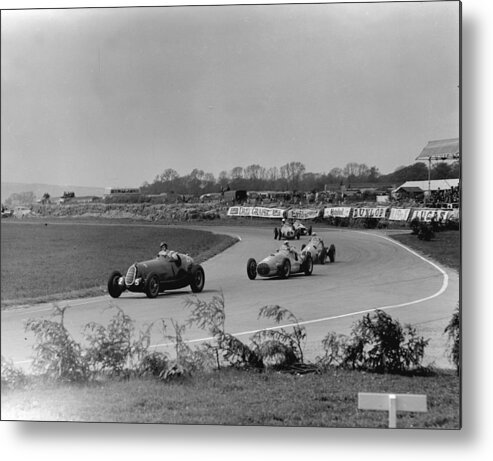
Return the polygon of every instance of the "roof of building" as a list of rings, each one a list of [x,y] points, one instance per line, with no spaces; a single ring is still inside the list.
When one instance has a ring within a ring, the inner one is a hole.
[[[448,139],[429,141],[422,151],[416,159],[417,160],[452,160],[460,158],[460,145],[459,138],[451,138],[453,139]]]
[[[439,179],[441,180],[437,180],[407,181],[394,190],[396,192],[400,189],[410,191],[410,188],[418,188],[422,191],[431,190],[446,190],[451,189],[451,187],[459,187],[459,179]]]

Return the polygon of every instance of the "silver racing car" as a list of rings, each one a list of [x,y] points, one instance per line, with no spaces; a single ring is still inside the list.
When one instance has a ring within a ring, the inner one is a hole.
[[[336,249],[334,244],[332,244],[328,247],[326,247],[323,240],[315,233],[313,233],[311,238],[307,244],[303,244],[301,248],[302,253],[309,253],[312,258],[314,263],[324,264],[328,259],[332,264],[335,260]]]
[[[254,280],[259,275],[263,277],[275,277],[288,278],[291,274],[302,273],[306,275],[311,275],[313,270],[313,261],[310,252],[303,253],[288,244],[288,242],[284,242],[280,248],[259,262],[258,265],[254,258],[250,258],[247,263],[247,274],[250,280]]]

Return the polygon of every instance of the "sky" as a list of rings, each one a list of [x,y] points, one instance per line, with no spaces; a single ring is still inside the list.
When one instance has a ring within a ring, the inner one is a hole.
[[[459,5],[458,1],[371,3],[244,5],[18,10],[3,10],[1,20],[1,181],[98,187],[115,186],[139,187],[170,167],[184,176],[196,168],[214,174],[257,163],[267,168],[300,160],[309,172],[324,173],[352,162],[375,166],[384,174],[413,163],[428,141],[459,137]]]

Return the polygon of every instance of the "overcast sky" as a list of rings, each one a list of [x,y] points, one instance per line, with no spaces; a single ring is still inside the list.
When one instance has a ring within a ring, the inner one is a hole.
[[[1,36],[1,182],[33,182],[49,184],[85,186],[139,186],[169,167],[184,175],[197,168],[217,175],[236,166],[261,165],[267,168],[295,161],[304,162],[307,171],[324,173],[353,161],[380,168],[381,173],[390,173],[400,166],[411,164],[429,140],[459,137],[459,5],[458,1],[343,4],[193,6],[2,11]]]

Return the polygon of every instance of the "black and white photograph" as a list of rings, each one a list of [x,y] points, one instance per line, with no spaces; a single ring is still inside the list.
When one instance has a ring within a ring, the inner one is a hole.
[[[168,2],[112,5],[1,6],[1,421],[6,422],[115,424],[119,427],[217,427],[320,430],[339,429],[379,429],[378,433],[451,433],[463,429],[463,323],[467,318],[463,300],[463,150],[462,121],[462,1],[433,1],[174,4]]]
[[[2,412],[2,418],[16,420],[268,426],[460,429],[460,156],[460,5],[459,1],[357,4],[175,6],[126,8],[61,8],[2,11]]]

